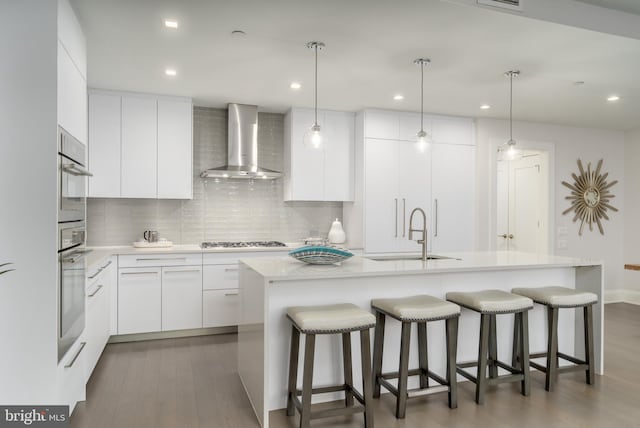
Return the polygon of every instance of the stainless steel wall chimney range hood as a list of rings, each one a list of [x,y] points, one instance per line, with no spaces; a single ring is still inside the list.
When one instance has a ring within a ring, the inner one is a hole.
[[[283,176],[280,172],[264,168],[258,167],[258,148],[257,133],[258,121],[257,106],[238,104],[228,104],[228,158],[227,165],[206,170],[199,175],[203,178],[255,179],[275,179]]]

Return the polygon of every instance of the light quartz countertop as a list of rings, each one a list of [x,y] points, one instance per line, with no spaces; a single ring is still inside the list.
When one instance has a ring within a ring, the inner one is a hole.
[[[502,251],[488,251],[486,252],[447,253],[439,254],[453,258],[430,260],[424,262],[420,260],[391,260],[377,261],[364,257],[355,256],[343,262],[339,265],[312,265],[301,262],[289,257],[281,257],[253,259],[241,259],[242,263],[258,273],[270,282],[298,280],[377,276],[412,275],[461,272],[527,269],[558,267],[556,268],[603,265],[601,261],[540,254]]]

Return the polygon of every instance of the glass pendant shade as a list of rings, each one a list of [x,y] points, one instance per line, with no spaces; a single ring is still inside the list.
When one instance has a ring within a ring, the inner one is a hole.
[[[428,146],[431,141],[431,139],[430,135],[423,130],[422,130],[417,133],[416,147],[419,152],[424,153],[426,150]]]
[[[421,107],[420,126],[420,130],[416,135],[416,146],[417,150],[421,153],[425,152],[428,146],[431,141],[431,137],[424,129],[424,67],[430,63],[430,60],[427,58],[419,58],[414,60],[414,64],[419,65],[421,70]]]
[[[510,136],[509,140],[498,148],[498,161],[509,161],[518,160],[523,157],[523,153],[516,148],[516,142],[513,138],[513,78],[519,76],[520,71],[509,71],[504,73],[504,75],[510,78],[510,93],[509,128]]]
[[[321,149],[326,142],[326,140],[323,133],[322,133],[320,125],[314,123],[305,133],[303,139],[304,139],[303,144],[307,147],[315,149]]]

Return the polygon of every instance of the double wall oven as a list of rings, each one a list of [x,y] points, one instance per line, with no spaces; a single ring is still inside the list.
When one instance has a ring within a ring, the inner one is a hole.
[[[59,127],[58,150],[58,310],[58,361],[62,358],[83,332],[85,321],[85,301],[86,255],[91,251],[85,249],[86,191],[86,177],[91,176],[85,167],[86,151],[85,146],[74,138],[63,129]]]

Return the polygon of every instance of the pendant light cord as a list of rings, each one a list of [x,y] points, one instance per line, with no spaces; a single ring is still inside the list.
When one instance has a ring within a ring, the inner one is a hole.
[[[424,62],[421,62],[421,114],[421,132],[424,132],[424,122],[423,124],[424,118]]]
[[[513,120],[512,116],[513,108],[513,77],[514,73],[510,71],[510,138],[509,143],[512,144],[513,138]]]
[[[314,122],[316,126],[318,125],[317,116],[317,106],[318,84],[318,77],[317,79],[318,73],[318,46],[316,42],[315,47],[315,93],[314,102],[315,120]]]

